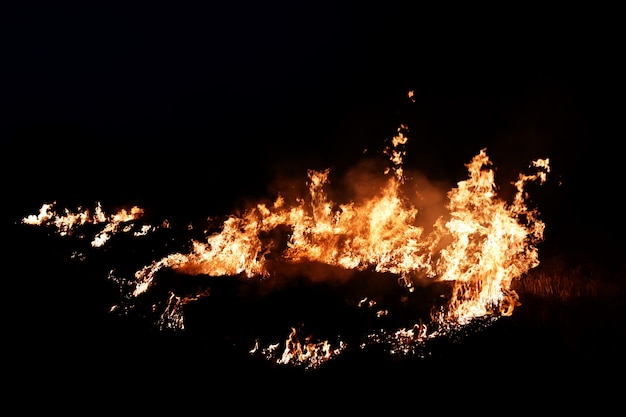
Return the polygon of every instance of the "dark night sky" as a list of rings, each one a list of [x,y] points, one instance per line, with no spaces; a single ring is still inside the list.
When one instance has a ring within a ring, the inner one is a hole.
[[[232,6],[162,6],[115,8],[88,6],[81,8],[44,7],[14,12],[2,35],[2,128],[3,190],[19,205],[11,215],[24,215],[16,210],[35,210],[43,201],[60,200],[82,205],[107,199],[113,204],[143,204],[200,215],[229,211],[242,198],[271,197],[269,185],[276,175],[304,175],[307,168],[332,168],[340,172],[361,158],[363,149],[380,150],[402,122],[411,132],[407,161],[434,179],[461,180],[465,174],[464,164],[484,146],[501,173],[514,175],[534,158],[552,158],[553,182],[544,193],[550,196],[543,206],[556,231],[571,240],[579,231],[570,227],[572,221],[585,223],[582,227],[596,239],[606,238],[615,229],[603,223],[618,213],[612,197],[605,192],[618,177],[622,88],[618,63],[618,29],[610,11],[529,9],[474,12],[420,8],[313,6],[253,6],[237,4]],[[414,104],[405,97],[410,89],[416,92]]]
[[[574,8],[569,4],[554,9],[522,3],[501,9],[457,9],[451,4],[397,8],[390,4],[352,7],[329,4],[250,5],[240,2],[204,2],[111,6],[107,3],[62,6],[55,3],[43,6],[30,5],[3,13],[0,28],[0,158],[3,219],[18,236],[2,233],[12,264],[5,272],[8,289],[5,326],[19,330],[6,338],[11,353],[5,355],[18,371],[7,376],[10,388],[36,393],[37,403],[47,407],[109,391],[118,397],[149,403],[139,392],[160,395],[152,404],[160,408],[176,385],[197,388],[197,397],[185,391],[176,410],[191,403],[209,407],[218,399],[214,384],[227,391],[228,407],[284,406],[274,381],[263,380],[255,387],[236,356],[227,366],[228,381],[215,378],[214,370],[226,360],[218,355],[207,363],[206,345],[170,343],[166,336],[160,351],[150,338],[134,345],[124,339],[135,330],[132,323],[121,327],[119,341],[106,338],[110,320],[96,300],[109,297],[100,281],[87,279],[103,271],[71,266],[56,257],[65,247],[33,241],[14,223],[54,200],[63,208],[139,205],[160,221],[169,216],[194,220],[229,213],[252,199],[275,198],[277,178],[306,179],[306,170],[330,168],[339,176],[367,155],[381,151],[401,123],[410,129],[405,166],[421,170],[430,179],[452,184],[466,178],[465,163],[485,147],[502,181],[511,180],[535,158],[551,158],[550,180],[531,194],[546,223],[545,242],[539,256],[562,255],[581,263],[586,259],[624,266],[623,215],[621,210],[623,125],[622,15],[611,9]],[[540,357],[544,335],[539,333],[514,350],[499,339],[485,350],[482,342],[445,373],[435,370],[447,385],[433,382],[430,374],[372,381],[368,364],[351,380],[367,389],[374,382],[391,393],[381,404],[401,403],[414,411],[428,402],[441,409],[442,402],[413,388],[420,380],[425,391],[451,396],[474,389],[481,395],[500,390],[515,394],[515,407],[552,398],[562,411],[564,394],[574,399],[593,398],[594,408],[603,402],[587,395],[588,386],[613,379],[588,377],[579,369],[578,357],[571,369],[576,379],[557,378],[584,392],[581,396],[566,390],[557,392],[550,351],[545,366],[526,367],[522,359]],[[353,408],[355,398],[368,408],[382,398],[377,387],[373,394],[345,395],[348,385],[343,374],[306,392],[288,374],[285,380],[300,408],[323,404],[327,395]],[[500,346],[494,373],[486,373],[472,355],[489,356]],[[581,341],[598,336],[585,320],[581,322]],[[247,398],[259,389],[272,393],[257,403]],[[484,385],[471,380],[472,369],[483,374]],[[108,399],[92,403],[100,407],[117,403]],[[196,373],[197,364],[205,364],[206,373]],[[415,103],[407,99],[407,91],[415,91]],[[594,368],[598,375],[612,366]],[[112,358],[102,356],[108,345]],[[53,395],[52,403],[39,394]]]

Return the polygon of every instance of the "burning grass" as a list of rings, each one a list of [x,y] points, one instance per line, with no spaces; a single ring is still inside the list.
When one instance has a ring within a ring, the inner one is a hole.
[[[259,289],[274,288],[304,277],[309,280],[304,297],[299,297],[298,288],[287,285],[288,300],[314,301],[309,323],[321,314],[321,322],[334,326],[343,308],[336,314],[322,314],[332,300],[308,295],[315,289],[332,286],[322,294],[352,290],[345,282],[355,276],[362,281],[379,280],[394,286],[398,302],[388,304],[373,292],[347,298],[376,323],[354,338],[352,345],[369,345],[371,340],[398,347],[394,351],[411,351],[425,342],[457,333],[458,329],[482,320],[511,315],[518,304],[518,294],[510,288],[512,282],[539,265],[537,244],[543,240],[544,225],[536,208],[527,205],[527,185],[544,183],[550,170],[549,159],[536,159],[528,165],[530,173],[519,173],[516,181],[510,183],[513,198],[500,198],[501,188],[495,179],[495,170],[484,148],[466,164],[468,178],[460,181],[433,201],[426,197],[434,192],[409,174],[404,167],[406,127],[402,126],[383,152],[388,161],[373,189],[362,184],[372,185],[370,172],[363,178],[353,172],[350,183],[356,198],[351,201],[332,201],[331,170],[308,170],[307,193],[292,196],[279,194],[273,202],[259,202],[226,217],[216,228],[190,240],[185,247],[154,258],[132,270],[111,267],[107,277],[120,287],[120,302],[112,306],[111,311],[129,315],[145,306],[160,328],[185,330],[185,311],[202,299],[211,306],[219,288],[217,281],[221,278],[238,283],[259,282]],[[56,227],[61,237],[81,237],[85,226],[101,226],[102,230],[92,238],[89,253],[98,248],[110,254],[111,239],[132,237],[143,240],[172,226],[168,220],[159,226],[145,223],[144,209],[136,207],[109,215],[98,205],[95,210],[57,211],[53,204],[44,204],[38,213],[23,218],[23,224]],[[280,354],[280,342],[268,341],[254,352],[269,352],[272,359],[279,355],[279,362],[317,366],[344,349],[345,330],[337,332],[337,341],[297,333],[287,323],[282,337],[287,350]],[[445,294],[435,294],[437,302],[414,303],[430,296],[435,282],[449,291]],[[432,206],[438,206],[439,217],[434,218]],[[188,291],[189,281],[195,281],[199,284]],[[424,207],[428,207],[426,219],[420,216]],[[298,306],[294,305],[284,313],[288,316]],[[240,307],[240,299],[234,298],[232,304]],[[231,326],[239,329],[246,321]]]

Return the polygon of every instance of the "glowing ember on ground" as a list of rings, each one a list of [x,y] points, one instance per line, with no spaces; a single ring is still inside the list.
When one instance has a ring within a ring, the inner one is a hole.
[[[394,330],[379,327],[365,335],[358,348],[364,348],[372,344],[386,344],[391,354],[413,354],[428,340],[451,334],[480,319],[487,322],[512,313],[519,302],[511,283],[539,264],[536,243],[543,239],[544,223],[538,219],[538,213],[526,205],[526,184],[533,182],[543,183],[549,170],[549,159],[541,159],[531,162],[532,174],[520,174],[514,183],[515,193],[510,203],[499,198],[490,159],[484,148],[467,163],[468,177],[446,193],[447,201],[439,208],[440,214],[432,224],[425,225],[417,205],[412,202],[421,190],[412,188],[412,178],[406,175],[403,165],[407,140],[406,127],[401,126],[385,151],[391,164],[381,174],[384,180],[374,194],[341,203],[329,200],[326,188],[329,184],[330,170],[308,170],[308,195],[290,199],[280,194],[271,204],[259,203],[241,213],[227,216],[215,232],[206,231],[202,239],[190,239],[187,251],[175,251],[152,261],[136,270],[133,276],[119,276],[113,269],[108,277],[120,285],[123,300],[112,307],[112,311],[128,313],[151,292],[166,293],[164,299],[152,300],[152,311],[157,311],[157,325],[164,328],[185,329],[184,307],[191,302],[210,296],[210,288],[182,294],[156,287],[160,274],[171,271],[179,276],[229,277],[247,280],[268,280],[298,276],[320,281],[326,278],[315,265],[329,267],[328,271],[347,271],[354,274],[365,271],[384,276],[396,276],[405,293],[401,296],[406,300],[431,283],[450,282],[450,292],[443,305],[432,306],[428,317],[415,317],[414,324]],[[143,210],[137,207],[106,216],[99,204],[92,213],[88,210],[58,214],[53,210],[54,204],[44,204],[39,213],[22,218],[23,224],[55,227],[60,236],[71,235],[75,230],[88,224],[103,225],[91,241],[91,247],[104,247],[115,233],[133,231],[135,236],[142,236],[159,228],[148,225],[137,227],[132,223],[143,215]],[[292,327],[284,342],[273,342],[262,348],[259,338],[251,342],[250,354],[260,354],[278,364],[290,364],[315,368],[350,347],[339,335],[334,343],[326,339],[317,340]],[[375,320],[386,320],[395,313],[372,299],[364,298],[355,302],[356,308],[374,310]]]

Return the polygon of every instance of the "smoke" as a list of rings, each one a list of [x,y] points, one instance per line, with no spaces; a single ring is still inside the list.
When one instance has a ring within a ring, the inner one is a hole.
[[[450,182],[429,180],[421,171],[415,170],[407,170],[406,173],[407,180],[405,186],[407,197],[411,205],[415,206],[418,210],[419,214],[416,220],[418,226],[423,227],[426,232],[430,232],[435,223],[438,219],[447,215],[448,213],[446,206],[448,200],[447,195],[452,186]]]

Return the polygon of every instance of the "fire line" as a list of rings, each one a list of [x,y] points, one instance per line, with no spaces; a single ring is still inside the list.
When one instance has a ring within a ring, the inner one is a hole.
[[[291,270],[306,274],[298,265],[326,265],[334,270],[363,271],[396,276],[409,297],[425,282],[450,282],[450,296],[444,305],[433,307],[428,323],[419,318],[414,325],[396,329],[376,329],[364,336],[359,349],[375,343],[387,343],[390,353],[413,352],[426,341],[445,335],[479,320],[511,315],[520,303],[511,283],[539,264],[537,244],[542,241],[545,224],[540,220],[537,210],[527,206],[526,184],[533,182],[544,183],[550,170],[549,159],[537,159],[529,164],[535,173],[519,174],[513,185],[515,192],[511,202],[499,198],[491,162],[485,149],[480,150],[466,165],[468,176],[446,192],[435,223],[425,225],[419,205],[415,203],[422,191],[411,189],[412,179],[404,169],[405,146],[408,139],[406,126],[401,126],[385,151],[390,164],[382,173],[381,187],[374,193],[348,202],[332,202],[327,194],[331,170],[308,170],[308,195],[291,198],[279,194],[271,204],[261,202],[241,213],[227,216],[217,231],[205,231],[204,238],[189,240],[189,251],[176,251],[155,259],[135,270],[133,276],[119,276],[113,269],[108,277],[121,287],[122,300],[111,308],[112,312],[128,313],[154,290],[160,274],[169,271],[188,276],[237,277],[248,280],[270,280],[278,275],[288,276]],[[37,213],[23,218],[22,224],[55,228],[59,236],[71,236],[88,225],[99,228],[90,241],[92,249],[105,248],[119,234],[130,234],[136,238],[170,227],[167,221],[157,226],[140,223],[145,210],[135,206],[110,215],[105,213],[99,202],[93,210],[55,211],[55,203],[45,203]],[[292,326],[285,341],[262,347],[258,338],[251,343],[250,353],[263,355],[278,364],[291,364],[314,368],[345,351],[349,347],[339,334],[336,341],[316,340]],[[184,306],[211,294],[210,290],[179,294],[171,290],[163,300],[154,301],[151,310],[160,312],[156,321],[159,326],[181,330],[185,329]],[[359,308],[377,309],[376,301],[358,302]],[[394,313],[384,309],[376,310],[376,317],[381,320]]]

